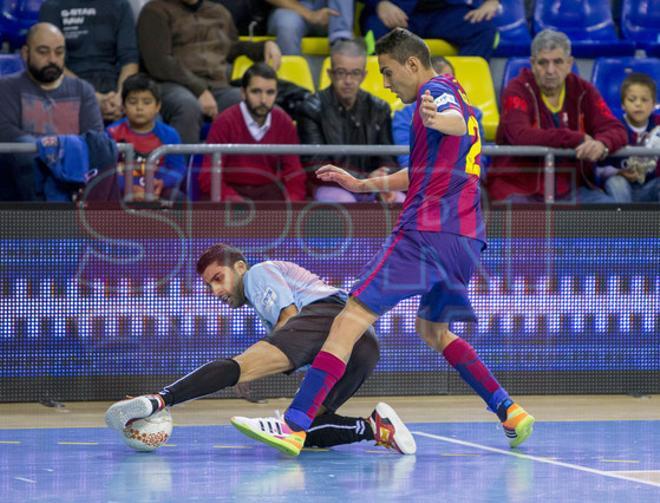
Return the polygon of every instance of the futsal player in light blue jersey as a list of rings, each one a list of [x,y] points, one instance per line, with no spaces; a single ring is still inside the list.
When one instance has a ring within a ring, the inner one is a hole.
[[[219,243],[208,249],[197,261],[197,271],[212,294],[234,309],[247,305],[253,308],[268,331],[267,335],[239,355],[211,361],[155,394],[145,395],[113,404],[106,413],[106,424],[121,432],[129,421],[147,417],[166,407],[211,394],[227,387],[279,373],[288,373],[312,363],[326,339],[334,319],[344,307],[347,299],[346,292],[328,285],[313,273],[291,262],[281,261],[268,261],[249,266],[241,250]],[[304,446],[325,447],[369,440],[403,454],[412,454],[417,450],[414,438],[392,408],[381,401],[368,418],[343,417],[334,412],[355,393],[373,370],[379,360],[379,349],[373,328],[369,326],[358,340],[352,352],[343,377],[319,405],[317,417],[311,426]],[[278,429],[278,422],[263,419],[264,428]]]

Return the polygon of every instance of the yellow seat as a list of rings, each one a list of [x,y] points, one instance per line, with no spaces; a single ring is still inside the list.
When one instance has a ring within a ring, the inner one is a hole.
[[[269,40],[274,41],[277,39],[273,36],[240,36],[239,39],[240,41],[255,42],[262,42],[267,41]]]
[[[311,72],[306,60],[301,56],[282,56],[282,64],[277,72],[278,78],[289,81],[309,90],[311,92],[315,91],[314,83]],[[233,64],[231,80],[240,79],[248,68],[253,64],[252,60],[243,55],[236,58]]]
[[[403,108],[403,104],[396,95],[384,87],[382,77],[379,70],[378,61],[376,56],[368,56],[366,66],[367,74],[360,87],[364,90],[382,99],[388,103],[393,111]],[[330,85],[330,79],[327,72],[330,67],[330,58],[326,57],[323,63],[319,80],[319,89],[324,89]]]
[[[494,87],[488,63],[483,58],[470,56],[456,57],[451,57],[446,58],[453,64],[455,71],[455,76],[464,89],[472,105],[480,109],[483,114],[482,123],[487,141],[493,141],[494,140],[497,127],[499,123],[499,114]]]
[[[302,54],[314,56],[327,56],[330,52],[330,47],[329,42],[327,37],[302,37],[301,48]]]
[[[424,39],[430,50],[432,56],[454,56],[458,54],[457,48],[446,41],[441,39]]]

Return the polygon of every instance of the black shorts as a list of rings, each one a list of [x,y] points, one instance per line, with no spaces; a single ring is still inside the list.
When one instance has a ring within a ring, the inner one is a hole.
[[[284,327],[269,334],[263,340],[275,346],[283,352],[291,362],[294,369],[311,364],[325,342],[335,317],[341,312],[346,303],[339,297],[332,296],[320,300],[306,306],[296,315],[289,319]],[[379,347],[373,327],[369,327],[356,343],[343,376],[337,383],[328,395],[323,404],[328,411],[333,412],[337,409],[355,393],[374,369],[379,359]]]

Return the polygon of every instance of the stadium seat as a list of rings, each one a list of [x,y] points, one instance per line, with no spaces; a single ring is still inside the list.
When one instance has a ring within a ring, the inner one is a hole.
[[[505,64],[500,91],[500,96],[510,80],[518,76],[520,72],[523,68],[531,68],[530,58],[526,57],[524,58],[521,57],[517,58],[509,58]],[[579,71],[575,61],[572,68],[572,72],[579,76]]]
[[[500,3],[502,9],[493,19],[499,33],[499,43],[495,52],[495,56],[503,57],[514,56],[526,56],[530,54],[531,38],[525,14],[525,9],[523,0],[501,0]]]
[[[23,71],[25,67],[23,60],[19,54],[0,54],[0,76],[6,76]]]
[[[610,2],[601,0],[583,0],[579,2],[572,0],[536,0],[533,22],[534,34],[544,29],[549,28],[563,32],[570,38],[573,47],[572,52],[574,56],[589,58],[604,56],[632,56],[635,50],[634,43],[628,40],[622,40],[618,38],[612,17]]]
[[[497,127],[499,123],[499,114],[493,81],[487,61],[480,57],[468,56],[461,57],[457,56],[451,56],[447,58],[452,64],[455,70],[455,75],[457,79],[463,87],[472,105],[480,109],[483,113],[482,122],[485,134],[486,140],[490,141],[494,140]]]
[[[601,58],[596,60],[593,69],[592,78],[592,82],[597,88],[616,117],[622,118],[620,91],[622,82],[629,73],[636,72],[644,73],[652,77],[656,82],[660,82],[660,59],[654,58]]]
[[[313,56],[325,56],[329,55],[330,51],[329,41],[328,41],[327,37],[303,37],[301,44],[301,50],[302,54]],[[255,36],[251,37],[247,36],[241,36],[238,38],[242,41],[248,41],[261,42],[269,40],[275,41],[277,37],[271,36]]]
[[[0,13],[0,31],[3,35],[3,40],[7,41],[12,48],[19,48],[24,44],[27,32],[30,27],[38,21],[39,12],[41,5],[45,0],[1,0],[2,11]]]
[[[621,27],[624,37],[629,40],[634,41],[637,47],[646,51],[647,56],[660,57],[660,0],[623,0],[621,23]]]
[[[307,89],[311,92],[315,91],[313,78],[309,67],[306,60],[300,56],[289,56],[282,56],[282,63],[277,73],[278,77],[283,80],[287,80]],[[240,56],[234,61],[231,76],[231,80],[240,79],[245,72],[253,63],[247,56]]]
[[[430,50],[432,56],[454,56],[458,54],[458,49],[447,41],[440,39],[424,39]]]

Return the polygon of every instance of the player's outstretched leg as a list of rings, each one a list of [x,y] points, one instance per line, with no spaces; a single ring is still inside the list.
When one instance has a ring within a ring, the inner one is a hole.
[[[112,405],[107,411],[105,416],[106,424],[111,428],[122,431],[128,421],[147,417],[161,410],[166,406],[171,406],[210,394],[236,384],[239,379],[241,371],[239,364],[234,359],[219,359],[210,362],[196,369],[174,383],[164,388],[160,393],[144,395],[127,400],[123,400]]]
[[[121,432],[128,422],[133,420],[145,418],[161,410],[165,407],[165,403],[161,395],[155,394],[150,395],[145,395],[117,402],[110,407],[106,412],[105,419],[107,426]]]
[[[365,440],[373,440],[379,445],[403,454],[416,454],[416,443],[411,433],[392,407],[381,401],[367,419],[347,417],[328,412],[316,417],[305,437],[303,432],[292,431],[281,418],[257,418],[233,417],[231,423],[244,434],[278,449],[286,454],[295,456],[299,454],[303,447],[328,447],[348,444]]]

